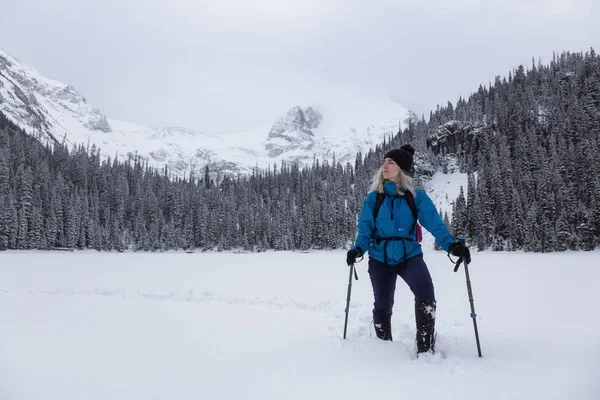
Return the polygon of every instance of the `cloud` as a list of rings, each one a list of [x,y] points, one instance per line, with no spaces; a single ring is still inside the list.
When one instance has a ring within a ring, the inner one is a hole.
[[[290,107],[328,99],[341,102],[350,91],[375,93],[396,99],[420,114],[470,93],[521,64],[530,65],[532,57],[548,63],[554,51],[585,51],[600,44],[599,6],[591,0],[579,0],[570,2],[533,0],[526,1],[432,0],[425,2],[383,0],[368,2],[356,0],[172,0],[89,1],[63,0],[31,0],[27,2],[0,0],[0,45],[47,76],[72,84],[93,104],[111,117],[149,125],[180,125],[220,133],[250,129],[265,123],[271,123]]]
[[[196,28],[204,31],[264,33],[268,34],[306,28],[317,21],[322,21],[334,15],[344,5],[341,0],[320,1],[316,0],[263,0],[259,1],[237,0],[206,0],[202,1],[188,0],[174,0],[167,2],[156,0],[152,3],[163,12],[169,13],[176,18],[181,18]]]

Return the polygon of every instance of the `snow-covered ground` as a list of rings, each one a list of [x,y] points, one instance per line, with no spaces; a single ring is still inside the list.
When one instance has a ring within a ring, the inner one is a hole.
[[[463,268],[456,274],[445,253],[426,250],[425,256],[433,277],[437,296],[438,355],[415,358],[413,298],[404,282],[398,281],[393,319],[394,343],[375,340],[371,325],[372,294],[365,260],[357,264],[359,280],[353,282],[347,341],[342,339],[348,274],[343,251],[292,252],[249,254],[219,253],[182,253],[12,252],[0,252],[0,399],[14,400],[173,399],[463,399],[567,399],[590,400],[600,398],[599,369],[600,289],[600,252],[544,254],[475,252],[470,270],[484,358],[477,357]]]

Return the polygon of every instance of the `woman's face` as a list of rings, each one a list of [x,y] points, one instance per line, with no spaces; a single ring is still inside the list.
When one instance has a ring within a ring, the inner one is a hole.
[[[383,177],[385,180],[392,181],[396,181],[399,175],[400,171],[400,167],[390,158],[385,158],[384,161],[383,168],[382,166],[383,172]]]

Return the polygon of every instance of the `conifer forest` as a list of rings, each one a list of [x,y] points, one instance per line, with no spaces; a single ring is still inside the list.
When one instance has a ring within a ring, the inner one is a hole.
[[[595,249],[600,243],[600,58],[591,48],[589,52],[556,54],[548,66],[537,63],[519,67],[472,93],[468,98],[438,107],[427,119],[420,117],[366,154],[357,154],[354,163],[315,159],[310,167],[287,164],[272,165],[267,171],[257,170],[249,176],[223,176],[207,169],[202,176],[174,177],[166,170],[152,169],[135,156],[127,159],[103,159],[95,146],[45,146],[13,124],[0,111],[0,249],[77,249],[153,251],[178,250],[243,250],[248,251],[330,249],[347,247],[356,235],[356,225],[368,188],[387,151],[408,142],[416,148],[414,176],[418,187],[437,169],[444,169],[450,156],[457,161],[461,172],[468,174],[468,184],[454,201],[451,214],[445,219],[454,235],[468,235],[472,247],[481,250],[521,250],[535,252]]]

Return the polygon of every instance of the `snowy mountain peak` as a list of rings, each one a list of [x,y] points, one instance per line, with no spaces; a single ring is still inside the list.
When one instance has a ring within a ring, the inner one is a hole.
[[[265,147],[270,157],[276,157],[286,152],[293,150],[311,150],[315,143],[314,134],[311,129],[316,129],[324,117],[311,107],[302,108],[297,105],[288,111],[285,116],[276,121],[268,135],[268,141]]]
[[[78,93],[73,86],[45,78],[34,69],[23,64],[0,49],[0,110],[4,113],[22,128],[42,139],[53,142],[59,140],[64,136],[69,136],[74,127],[82,127],[87,130],[108,133],[112,130],[105,116],[97,109],[88,104],[83,96]]]
[[[266,168],[273,164],[297,162],[302,166],[311,164],[314,157],[331,160],[334,153],[337,161],[344,163],[355,159],[357,152],[366,152],[397,132],[399,128],[406,125],[411,113],[401,104],[380,96],[351,89],[344,92],[335,88],[329,97],[316,96],[310,107],[293,106],[271,126],[267,125],[247,131],[218,136],[193,129],[174,127],[165,128],[149,127],[107,118],[101,111],[89,104],[73,86],[45,77],[33,68],[23,64],[0,48],[0,111],[21,128],[44,143],[52,144],[65,142],[70,146],[79,144],[96,145],[104,159],[116,156],[122,160],[131,155],[136,155],[153,167],[162,170],[166,166],[171,174],[182,177],[194,172],[196,176],[202,176],[207,165],[212,173],[229,174],[249,174],[256,168]]]

